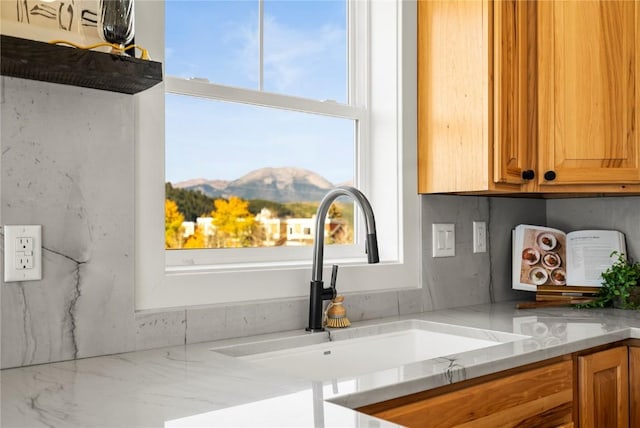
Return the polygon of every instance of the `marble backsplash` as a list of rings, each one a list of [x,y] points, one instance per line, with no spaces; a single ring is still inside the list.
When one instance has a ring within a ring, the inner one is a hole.
[[[135,321],[133,304],[133,251],[134,155],[132,122],[133,112],[133,97],[106,92],[4,77],[2,81],[1,112],[2,116],[1,143],[2,153],[1,224],[43,224],[43,281],[2,283],[2,367],[24,365],[118,352],[135,347]]]
[[[640,256],[640,197],[607,197],[605,198],[570,199],[552,199],[547,201],[547,226],[567,231],[595,229],[609,229],[623,231],[625,235],[628,256],[636,261]]]
[[[307,320],[308,303],[306,299],[296,299],[141,312],[134,311],[134,97],[95,90],[3,77],[1,105],[2,124],[0,137],[2,152],[0,197],[1,201],[0,220],[2,224],[43,224],[43,279],[39,281],[2,283],[0,288],[1,304],[1,367],[6,368],[130,351],[156,347],[303,328]],[[350,295],[350,316],[353,320],[373,318],[422,311],[423,306],[413,291]]]
[[[0,284],[1,314],[1,367],[6,368],[166,346],[303,328],[307,320],[307,298],[138,312],[134,311],[134,107],[135,97],[87,89],[1,77],[1,103],[0,224],[43,224],[43,281]],[[524,296],[510,289],[510,228],[519,223],[546,224],[548,210],[550,223],[562,217],[559,213],[575,203],[534,199],[433,195],[421,196],[422,236],[423,244],[422,289],[356,294],[347,296],[348,317],[353,321],[407,314],[472,304],[518,299]],[[456,258],[431,258],[431,226],[433,222],[456,222]],[[471,228],[473,220],[488,221],[489,253],[473,254]],[[639,198],[615,198],[614,203],[631,204],[620,216],[619,227],[637,228],[640,202]],[[589,222],[595,223],[611,216],[611,211],[595,210]],[[631,235],[637,244],[638,233],[636,229]],[[575,209],[585,215],[583,207]]]

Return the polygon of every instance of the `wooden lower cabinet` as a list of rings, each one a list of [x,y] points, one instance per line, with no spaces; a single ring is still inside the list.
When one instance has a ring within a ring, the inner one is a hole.
[[[629,384],[630,406],[630,427],[640,427],[640,347],[629,347]]]
[[[598,427],[607,428],[625,428],[629,426],[629,381],[628,372],[629,362],[627,345],[614,348],[578,357],[579,422],[581,428],[594,428]]]
[[[458,390],[426,398],[422,398],[417,394],[363,407],[357,410],[407,427],[542,427],[573,427],[574,394],[573,385],[573,361],[562,361],[477,384]]]
[[[469,381],[361,407],[358,411],[408,427],[527,427],[544,428],[548,427],[613,428],[640,428],[640,340],[631,339],[626,341],[565,356],[547,364],[541,363],[487,376]]]

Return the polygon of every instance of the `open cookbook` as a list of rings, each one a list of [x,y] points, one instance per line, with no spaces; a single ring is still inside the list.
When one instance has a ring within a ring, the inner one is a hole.
[[[560,230],[546,227],[529,225],[518,225],[513,231],[512,280],[512,288],[518,290],[537,291],[538,286],[565,286],[600,287],[602,281],[601,274],[614,263],[617,257],[611,256],[612,252],[626,253],[625,237],[623,233],[613,230],[583,230],[566,233]]]

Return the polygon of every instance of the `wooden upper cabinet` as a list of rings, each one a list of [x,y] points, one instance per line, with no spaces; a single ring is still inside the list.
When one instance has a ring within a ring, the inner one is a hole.
[[[618,0],[597,1],[542,1],[537,3],[538,105],[539,160],[540,164],[539,183],[541,187],[568,184],[629,184],[640,183],[640,45],[640,1]],[[555,179],[545,180],[543,174],[548,171],[554,173]]]
[[[517,73],[523,59],[519,51],[524,46],[519,35],[520,25],[527,20],[518,16],[518,2],[419,0],[418,5],[418,185],[420,193],[519,191],[522,183],[521,171],[525,166],[526,147],[520,137],[528,131],[520,124],[527,112],[518,107],[522,99],[520,92],[526,88]],[[494,151],[497,138],[506,142],[498,151]],[[501,166],[494,171],[493,166],[496,162]],[[494,49],[500,54],[494,56]]]
[[[584,428],[596,427],[619,428],[625,428],[629,426],[629,395],[628,356],[627,346],[618,347],[584,356],[578,357],[579,427]]]
[[[535,6],[534,2],[500,1],[494,3],[493,48],[493,129],[494,183],[526,184],[524,177],[535,175],[535,144],[536,132],[535,111],[527,101],[535,99],[535,44],[529,42],[535,35]]]
[[[489,0],[448,1],[418,0],[418,189],[420,193],[474,193],[485,194],[508,193],[640,193],[640,94],[640,0],[493,1]]]

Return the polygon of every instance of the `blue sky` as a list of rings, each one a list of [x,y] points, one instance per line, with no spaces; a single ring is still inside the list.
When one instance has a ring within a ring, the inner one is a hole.
[[[173,95],[167,98],[166,133],[166,180],[176,182],[192,178],[235,179],[254,169],[270,166],[297,166],[318,172],[334,183],[353,179],[354,122],[346,120]],[[266,0],[264,8],[264,71],[266,91],[318,99],[346,100],[346,6],[344,1],[330,0],[319,1],[303,0],[278,1]],[[167,1],[166,12],[167,26],[165,59],[167,75],[206,78],[215,83],[252,89],[258,89],[258,0],[205,0],[191,1]]]

